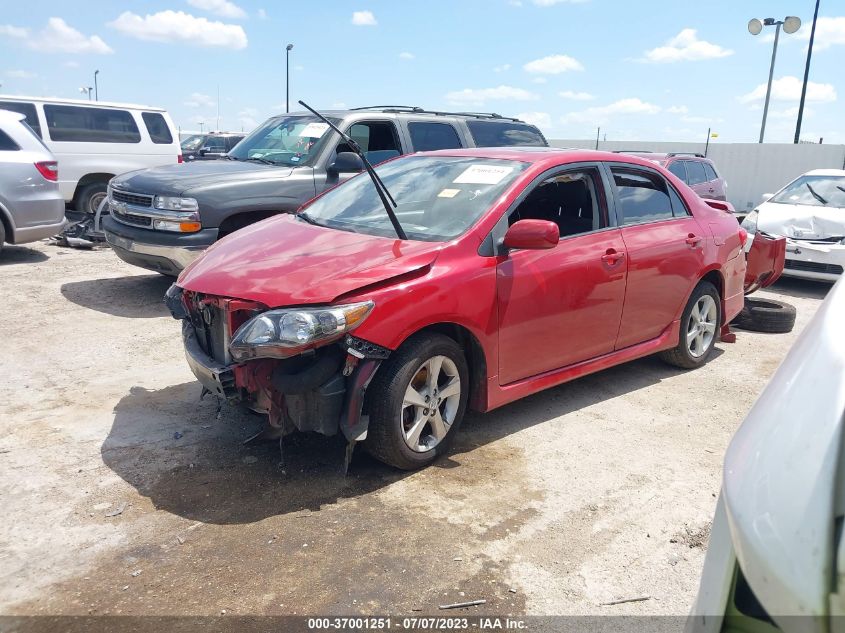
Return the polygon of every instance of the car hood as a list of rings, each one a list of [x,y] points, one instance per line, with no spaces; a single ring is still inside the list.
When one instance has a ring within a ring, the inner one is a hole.
[[[125,173],[112,179],[110,184],[116,189],[153,195],[182,195],[207,186],[214,186],[229,182],[259,181],[284,178],[292,174],[292,168],[267,165],[255,162],[245,162],[226,160],[213,160],[162,166]]]
[[[441,243],[407,241],[348,232],[310,225],[290,215],[281,215],[249,226],[234,233],[215,244],[183,271],[176,283],[184,289],[208,294],[256,301],[272,307],[331,303],[338,297],[363,287],[422,269],[433,263],[442,247]]]
[[[767,233],[792,238],[821,240],[838,237],[845,237],[845,208],[776,203],[766,202],[758,207],[758,229]]]

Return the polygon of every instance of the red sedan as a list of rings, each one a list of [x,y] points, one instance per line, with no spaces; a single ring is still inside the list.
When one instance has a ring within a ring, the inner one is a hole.
[[[538,148],[491,148],[420,153],[384,163],[376,170],[396,203],[393,223],[380,192],[365,173],[309,202],[297,215],[280,215],[248,227],[218,242],[184,271],[167,296],[173,314],[181,319],[188,363],[207,391],[269,415],[265,437],[281,437],[296,430],[344,434],[352,446],[360,440],[375,457],[402,469],[421,468],[449,449],[467,408],[483,412],[592,372],[658,352],[670,364],[692,369],[708,361],[722,326],[742,310],[746,234],[722,204],[703,200],[678,178],[652,162],[632,156],[591,151]]]

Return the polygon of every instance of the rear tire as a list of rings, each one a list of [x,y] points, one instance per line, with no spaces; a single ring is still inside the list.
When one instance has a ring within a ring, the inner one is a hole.
[[[76,211],[86,213],[92,215],[96,214],[98,207],[107,194],[107,183],[102,181],[92,183],[84,186],[78,191],[74,200],[74,206]]]
[[[364,445],[367,451],[381,461],[403,470],[414,470],[428,465],[447,452],[454,439],[464,415],[468,400],[469,376],[468,366],[462,349],[452,338],[439,334],[424,334],[411,338],[389,357],[381,367],[367,391],[369,418],[368,435]]]
[[[708,282],[702,280],[694,289],[682,314],[678,346],[672,349],[660,353],[660,357],[669,364],[685,369],[693,369],[705,364],[711,354],[720,333],[721,317],[721,301],[717,288]]]
[[[796,308],[790,304],[770,299],[763,299],[746,297],[744,306],[741,312],[731,323],[735,326],[746,330],[769,333],[786,333],[793,330],[796,318]]]

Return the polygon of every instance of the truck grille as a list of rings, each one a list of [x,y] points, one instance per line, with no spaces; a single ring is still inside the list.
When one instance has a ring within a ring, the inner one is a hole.
[[[153,196],[118,191],[113,189],[111,193],[113,200],[141,207],[152,207]]]
[[[833,274],[843,274],[843,267],[839,265],[803,261],[790,259],[785,260],[784,268],[794,270],[810,272]]]
[[[125,224],[143,227],[151,227],[152,223],[152,218],[144,216],[128,213],[123,213],[112,207],[112,213],[115,219]]]

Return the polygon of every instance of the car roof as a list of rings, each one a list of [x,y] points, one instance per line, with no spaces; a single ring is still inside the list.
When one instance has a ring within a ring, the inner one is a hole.
[[[547,163],[551,164],[600,161],[609,162],[621,162],[645,166],[654,167],[654,163],[637,156],[612,152],[573,148],[564,148],[533,146],[514,146],[506,147],[471,148],[438,150],[429,152],[420,152],[416,155],[435,156],[461,156],[494,159],[511,160],[532,163]]]
[[[513,123],[535,127],[531,124],[517,118],[504,116],[494,113],[472,112],[457,112],[426,110],[422,108],[412,108],[405,106],[378,106],[347,109],[318,110],[323,116],[340,119],[352,116],[365,119],[368,115],[381,115],[390,118],[396,118],[401,117],[419,119],[428,119],[435,120],[450,117],[469,120],[485,122]],[[272,118],[291,116],[315,116],[311,112],[304,110],[299,110],[295,112],[275,114]]]
[[[86,106],[91,107],[99,107],[116,108],[165,112],[165,108],[140,104],[100,101],[92,101],[85,99],[72,99],[53,97],[37,97],[17,95],[4,95],[0,94],[0,100],[9,101],[34,102],[53,104]]]
[[[845,177],[845,170],[835,169],[815,169],[817,170],[812,170],[805,173],[804,176],[824,176]]]
[[[653,161],[667,161],[671,159],[679,159],[712,162],[710,159],[699,154],[686,152],[652,152],[640,150],[638,151],[618,151],[613,153],[618,153],[637,156]]]

